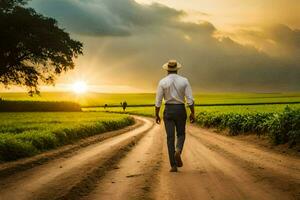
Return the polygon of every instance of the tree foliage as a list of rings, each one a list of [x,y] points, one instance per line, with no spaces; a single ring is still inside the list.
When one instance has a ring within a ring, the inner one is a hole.
[[[26,86],[29,90],[30,94],[38,93],[38,87],[41,83],[50,84],[54,84],[56,77],[64,71],[67,71],[74,68],[74,60],[72,60],[82,53],[82,43],[78,41],[71,39],[68,33],[66,33],[63,29],[59,28],[56,20],[37,13],[34,9],[23,7],[27,2],[26,0],[0,0],[0,83],[6,86],[13,85]]]

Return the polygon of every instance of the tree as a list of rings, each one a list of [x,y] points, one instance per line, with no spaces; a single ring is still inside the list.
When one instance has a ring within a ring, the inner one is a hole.
[[[37,13],[34,9],[23,7],[28,2],[25,0],[0,0],[0,83],[5,86],[14,85],[25,86],[28,88],[29,94],[39,93],[39,86],[41,83],[48,84],[55,84],[55,78],[64,71],[67,71],[74,68],[74,63],[73,59],[78,57],[78,55],[82,54],[82,48],[83,46],[81,42],[71,39],[68,33],[66,33],[63,29],[59,28],[56,20]]]

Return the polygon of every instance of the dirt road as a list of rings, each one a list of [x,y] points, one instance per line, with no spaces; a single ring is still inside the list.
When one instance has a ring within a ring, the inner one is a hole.
[[[75,149],[69,153],[65,153],[39,165],[14,171],[11,175],[0,177],[0,200],[47,199],[80,199],[91,200],[95,199],[124,200],[140,199],[175,200],[191,200],[220,199],[224,200],[247,199],[300,199],[300,157],[293,157],[273,152],[266,148],[230,137],[222,136],[205,129],[189,125],[187,129],[187,135],[183,157],[184,165],[178,173],[170,173],[166,147],[165,135],[163,125],[154,125],[153,120],[142,117],[137,117],[140,125],[119,133],[111,132],[106,139]],[[15,163],[8,167],[14,167],[20,163]],[[0,173],[2,168],[0,164]]]

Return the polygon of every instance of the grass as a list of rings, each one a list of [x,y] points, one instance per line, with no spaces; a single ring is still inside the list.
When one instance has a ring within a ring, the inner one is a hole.
[[[133,124],[133,119],[127,115],[94,112],[90,113],[84,112],[74,112],[70,113],[66,112],[56,113],[58,112],[36,112],[34,113],[29,112],[25,113],[0,113],[0,161],[7,161],[35,155],[41,152],[74,142],[80,139],[105,132],[122,128],[129,125]]]
[[[72,93],[42,93],[42,96],[30,98],[26,93],[2,93],[0,96],[6,100],[23,101],[27,102],[36,101],[36,104],[47,101],[67,101],[71,99],[83,106],[87,106],[82,111],[102,111],[100,112],[75,112],[69,113],[65,112],[7,113],[0,113],[0,160],[11,160],[34,155],[47,150],[55,148],[62,145],[71,143],[79,139],[107,131],[118,129],[133,123],[133,121],[128,115],[114,114],[112,113],[134,114],[154,117],[154,106],[149,107],[138,107],[144,105],[152,105],[154,102],[155,95],[150,93],[144,94],[111,94],[89,93],[84,95],[78,96]],[[228,129],[233,134],[241,134],[247,132],[254,132],[257,134],[268,134],[275,143],[281,143],[288,142],[292,144],[298,143],[300,132],[299,122],[300,120],[298,110],[300,110],[300,104],[289,104],[290,110],[285,110],[285,105],[271,105],[231,106],[202,106],[205,104],[219,104],[230,103],[234,104],[245,103],[252,103],[293,102],[300,101],[300,93],[285,93],[261,94],[249,93],[227,94],[211,94],[207,93],[195,95],[196,103],[203,105],[196,107],[197,120],[198,124],[207,127],[215,127],[221,129]],[[91,107],[94,106],[102,106],[106,104],[113,106],[119,106],[120,102],[125,100],[128,102],[129,106],[136,105],[137,107],[128,107],[124,113],[120,107],[110,107],[105,109],[102,107]]]
[[[196,114],[202,112],[210,112],[229,113],[231,112],[236,113],[257,113],[257,112],[261,113],[282,112],[285,108],[287,105],[292,108],[300,108],[300,104],[287,104],[283,105],[282,104],[278,105],[260,105],[238,106],[196,106],[195,109]],[[101,107],[95,107],[93,108],[84,108],[81,110],[86,111],[92,111],[109,112],[118,113],[133,114],[147,116],[154,117],[155,115],[155,111],[154,107],[128,107],[125,112],[119,107],[110,107],[105,109]],[[162,107],[161,110],[161,114],[162,116],[163,109]],[[189,112],[189,109],[186,110]]]
[[[130,114],[139,115],[143,116],[154,117],[155,115],[155,111],[154,107],[130,107],[126,108],[126,111],[122,111],[124,110],[120,107],[110,107],[105,109],[101,107],[93,107],[89,108],[82,108],[83,111],[87,111],[102,112],[113,113]],[[164,109],[161,109],[161,113],[163,110]]]
[[[196,109],[195,108],[196,113],[205,112],[210,112],[229,113],[265,113],[280,112],[284,111],[285,107],[288,106],[291,108],[300,108],[300,104],[280,104],[278,105],[253,105],[233,106],[203,106],[195,107]]]
[[[85,107],[88,106],[102,106],[107,103],[110,106],[119,106],[121,101],[127,101],[129,106],[134,105],[153,105],[155,100],[155,93],[118,94],[89,93],[77,95],[73,93],[69,92],[46,92],[38,96],[30,97],[25,93],[0,93],[0,98],[1,96],[4,100],[31,101],[67,101],[71,100]],[[228,104],[251,103],[263,103],[286,102],[300,102],[300,93],[200,93],[195,95],[195,104]]]
[[[197,118],[196,122],[201,126],[208,128],[214,127],[220,130],[228,130],[229,134],[234,135],[253,133],[259,135],[266,134],[274,144],[278,144],[289,143],[290,146],[299,145],[300,143],[300,104],[293,104],[289,105],[262,105],[240,106],[199,106],[195,108]],[[97,108],[86,108],[86,110],[92,111],[100,111],[135,114],[154,117],[154,107],[128,107],[125,112],[120,108]],[[163,107],[161,111],[162,113]]]
[[[81,108],[79,104],[72,102],[58,102],[38,101],[16,101],[8,100],[10,101],[5,100],[1,100],[0,103],[0,112],[60,112],[58,111],[72,112],[81,111]]]

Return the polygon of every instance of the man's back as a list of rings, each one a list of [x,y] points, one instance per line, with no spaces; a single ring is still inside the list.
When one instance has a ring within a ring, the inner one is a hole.
[[[185,98],[186,96],[187,103],[192,106],[193,102],[192,91],[189,83],[187,79],[177,74],[169,74],[160,81],[158,87],[157,91],[156,106],[160,107],[162,102],[162,98],[164,98],[166,104],[184,104],[185,102]]]

